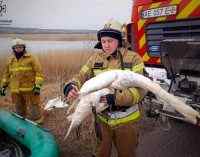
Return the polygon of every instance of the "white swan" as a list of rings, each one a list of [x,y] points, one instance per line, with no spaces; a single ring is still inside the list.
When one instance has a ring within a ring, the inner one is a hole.
[[[64,140],[68,137],[72,129],[76,127],[81,124],[82,121],[87,117],[92,114],[92,106],[95,106],[96,112],[98,113],[104,110],[108,107],[108,105],[104,103],[99,103],[101,95],[102,96],[104,96],[110,93],[113,93],[113,90],[106,88],[93,92],[81,97],[78,103],[74,112],[66,118],[71,121],[69,128],[66,135],[65,136]]]
[[[66,136],[65,135],[65,139],[67,138],[71,130],[81,123],[84,119],[86,117],[91,113],[91,106],[94,105],[98,107],[99,98],[103,95],[107,95],[104,93],[108,93],[111,92],[110,90],[106,92],[101,92],[98,90],[100,90],[107,87],[107,88],[114,89],[120,89],[120,90],[133,87],[138,87],[154,93],[157,98],[162,100],[163,101],[164,101],[173,107],[180,113],[190,122],[194,124],[198,123],[197,122],[197,117],[200,118],[200,114],[195,110],[191,107],[187,105],[183,102],[177,98],[160,87],[159,85],[148,78],[140,74],[127,70],[109,70],[111,71],[104,72],[96,76],[85,82],[81,88],[79,93],[79,97],[80,101],[78,103],[75,111],[72,117],[71,118],[71,123]],[[94,96],[94,95],[98,95],[98,98]],[[100,111],[102,111],[101,108]]]

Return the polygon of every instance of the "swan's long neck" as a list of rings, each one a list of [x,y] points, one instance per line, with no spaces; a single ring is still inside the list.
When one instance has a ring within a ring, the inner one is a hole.
[[[147,90],[150,91],[156,95],[156,97],[166,102],[170,105],[174,107],[177,111],[181,113],[191,122],[195,124],[196,124],[197,120],[196,117],[199,117],[200,119],[200,114],[195,110],[181,101],[177,98],[160,87],[160,85],[159,85],[148,78],[142,75],[133,73],[129,75],[129,79],[132,80],[130,87],[139,87]]]
[[[71,121],[69,128],[64,138],[65,141],[68,137],[73,128],[74,124],[73,125],[74,121]]]
[[[92,78],[84,83],[80,90],[80,93],[83,95],[88,95],[86,94],[91,93],[104,88],[109,87],[112,82],[117,78],[117,75],[115,71],[107,71],[109,72],[105,72],[100,74],[95,77]]]

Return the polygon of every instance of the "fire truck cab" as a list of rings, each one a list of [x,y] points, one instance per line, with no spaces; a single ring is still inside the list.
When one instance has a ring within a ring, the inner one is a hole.
[[[131,48],[141,56],[146,66],[146,70],[151,78],[157,80],[161,83],[164,82],[168,84],[168,91],[181,98],[189,105],[190,105],[197,110],[200,111],[200,0],[136,0],[133,2],[131,23],[127,25],[127,38],[131,46]],[[182,119],[182,117],[171,115],[173,114],[166,114],[169,116]]]

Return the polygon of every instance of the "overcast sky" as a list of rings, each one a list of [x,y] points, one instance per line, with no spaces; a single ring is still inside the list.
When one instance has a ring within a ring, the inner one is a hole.
[[[121,23],[126,22],[126,23],[130,22],[132,4],[132,0],[3,0],[3,3],[7,5],[7,9],[5,13],[1,16],[0,15],[0,20],[5,19],[13,21],[10,26],[15,27],[41,28],[56,29],[98,29],[102,27],[105,22],[109,19],[118,19]]]

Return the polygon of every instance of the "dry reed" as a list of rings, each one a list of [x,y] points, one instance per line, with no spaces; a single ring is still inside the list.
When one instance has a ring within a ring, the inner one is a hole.
[[[45,78],[45,83],[44,90],[46,85],[48,86],[55,85],[57,89],[52,88],[52,90],[48,87],[47,86],[48,90],[45,90],[45,95],[53,95],[50,93],[52,92],[54,96],[58,95],[56,96],[62,95],[62,91],[64,83],[80,70],[81,67],[86,61],[91,54],[93,50],[89,49],[91,50],[68,50],[64,51],[64,50],[49,51],[41,53],[37,52],[38,53],[34,53],[38,58],[41,64],[42,68]],[[0,80],[2,75],[5,68],[7,55],[5,54],[0,56]],[[56,92],[51,91],[54,89],[55,91]]]
[[[75,50],[67,51],[58,50],[54,51],[50,51],[41,53],[36,53],[36,55],[39,59],[42,66],[43,71],[45,76],[46,83],[51,82],[56,82],[64,79],[65,80],[69,79],[72,75],[78,72],[81,67],[86,61],[91,54],[92,52],[92,50]],[[4,70],[6,64],[7,56],[6,54],[1,54],[0,61],[0,74],[2,74]]]

